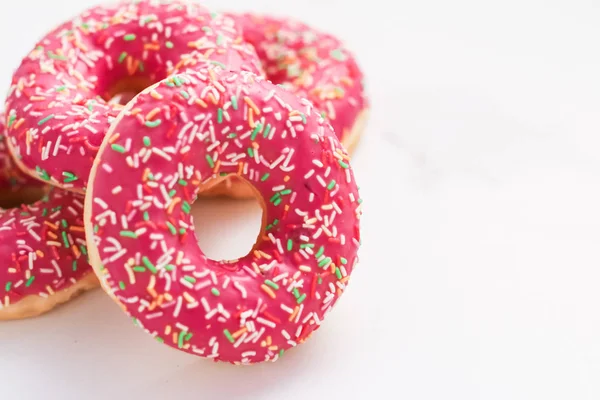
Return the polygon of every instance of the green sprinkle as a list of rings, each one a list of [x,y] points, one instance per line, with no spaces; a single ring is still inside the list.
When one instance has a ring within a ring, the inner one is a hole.
[[[305,244],[301,244],[300,247],[302,249],[304,249],[308,247],[309,248],[313,248],[315,245],[311,243],[307,243]]]
[[[51,114],[49,115],[38,122],[38,126],[40,126],[47,122],[48,121],[54,118],[56,116],[53,114]]]
[[[211,292],[214,296],[220,296],[220,293],[218,289],[217,288],[213,288],[212,287]]]
[[[12,284],[12,282],[8,281],[5,286],[5,290],[6,292],[10,291]]]
[[[128,34],[123,37],[125,41],[132,41],[136,39],[136,35],[134,34]]]
[[[183,228],[180,228],[179,233],[181,235],[185,234],[186,232],[187,231]]]
[[[251,135],[251,140],[253,140],[254,141],[258,133],[262,128],[262,124],[258,123],[257,123]]]
[[[34,276],[31,276],[27,281],[25,285],[27,287],[29,287],[33,282],[35,278]]]
[[[176,191],[177,190],[173,189],[167,194],[171,197],[174,197],[175,193],[176,195]]]
[[[184,337],[186,334],[186,332],[185,331],[181,331],[179,334],[178,339],[178,346],[179,348],[183,348],[184,341]]]
[[[288,239],[287,244],[287,250],[290,251],[293,249],[293,243],[292,239]]]
[[[267,124],[263,133],[263,137],[266,138],[267,138],[271,129],[271,124]]]
[[[279,289],[279,285],[272,281],[267,279],[264,283],[268,286],[269,286],[274,289],[277,290]]]
[[[323,282],[322,278],[319,274],[317,283],[320,284]]]
[[[228,134],[227,138],[232,139],[237,137],[237,134],[235,133],[231,133],[229,134]]]
[[[123,281],[119,281],[119,286],[121,290],[124,290],[125,288],[125,283]]]
[[[195,281],[197,280],[193,277],[191,276],[186,276],[188,275],[185,276],[182,278],[188,282],[193,283],[197,282]]]
[[[325,247],[321,246],[315,255],[315,259],[316,258],[322,257],[321,256],[324,252],[324,248]]]
[[[333,180],[328,184],[327,188],[328,190],[332,190],[335,186],[337,181]]]
[[[118,59],[118,63],[122,63],[124,61],[127,56],[127,52],[122,52],[119,57]]]
[[[303,294],[298,298],[297,299],[297,304],[301,304],[305,299],[307,297],[306,293],[304,294]]]
[[[295,287],[292,291],[292,293],[296,299],[300,297],[300,294],[298,289],[296,288]]]
[[[171,41],[167,41],[165,44],[165,45],[168,49],[172,49],[174,46],[174,45]]]
[[[231,100],[232,106],[234,110],[238,110],[238,103],[237,98],[234,94],[232,97],[231,95]]]
[[[149,221],[150,217],[149,218],[149,213],[146,211],[144,211],[143,218],[145,221]]]
[[[8,128],[10,128],[15,121],[16,119],[16,115],[12,114],[11,114],[9,118],[8,124]]]
[[[47,53],[49,58],[63,61],[67,60],[67,57],[56,54],[51,51],[47,51],[49,52]]]
[[[279,354],[279,358],[283,357],[284,353],[284,349],[282,349],[284,348],[280,349]]]
[[[343,257],[340,257],[340,259],[341,263],[345,265],[346,263],[347,265],[347,259]]]
[[[282,201],[281,197],[280,199],[279,197],[273,204],[275,205],[273,206],[278,206]]]
[[[292,193],[292,190],[290,189],[287,189],[283,190],[279,193],[282,195],[287,195]]]
[[[226,69],[226,66],[222,63],[218,61],[213,60],[209,62],[211,63],[211,64],[219,66],[224,69]]]
[[[229,342],[234,343],[235,340],[227,328],[223,332],[226,337],[229,341]]]
[[[138,67],[140,71],[140,72],[144,72],[145,68],[143,62],[139,62],[139,66]]]
[[[169,264],[165,266],[165,270],[168,271],[173,271],[175,268],[175,266],[171,264]]]
[[[67,233],[64,231],[63,230],[62,235],[63,240],[65,247],[65,248],[69,248],[70,246],[68,239]]]
[[[135,272],[145,272],[146,270],[146,268],[142,266],[136,266],[131,269]]]
[[[87,256],[88,252],[87,251],[87,247],[84,245],[80,245],[80,250],[83,255]]]
[[[78,180],[78,178],[75,174],[65,171],[63,173],[64,178],[65,176],[64,182],[67,183],[69,183]]]
[[[114,151],[118,151],[117,152],[122,154],[126,152],[125,148],[121,145],[117,144],[112,144],[111,147]]]
[[[77,265],[77,260],[74,260],[72,263],[72,271],[77,271],[78,266]]]
[[[170,232],[172,233],[170,234],[176,235],[177,231],[175,227],[173,226],[171,222],[167,221],[166,223]]]
[[[191,208],[190,204],[186,201],[184,201],[182,205],[182,210],[187,214],[189,214],[191,210]]]
[[[343,161],[342,160],[338,160],[338,162],[342,168],[347,169],[349,168],[349,165]]]
[[[341,269],[340,271],[339,267],[336,267],[335,271],[336,275],[336,276],[338,279],[342,279]]]
[[[223,112],[222,108],[218,108],[217,113],[217,121],[218,123],[222,123],[223,121]]]
[[[359,205],[362,204],[363,200],[362,198],[361,198],[357,200],[357,202]]]
[[[125,237],[136,239],[137,239],[137,235],[135,232],[131,231],[124,230],[120,232],[120,236]]]
[[[220,33],[217,37],[216,43],[219,47],[223,42],[223,35],[221,34]]]
[[[160,119],[156,119],[158,120],[150,121],[146,121],[144,125],[150,128],[154,128],[158,126],[162,123],[162,120]]]
[[[184,100],[185,98],[186,100],[190,98],[190,96],[185,90],[181,90],[180,93],[183,98],[184,96]]]
[[[262,180],[263,182],[267,180],[270,175],[269,173],[265,173],[261,178],[261,182]]]
[[[143,137],[143,142],[145,146],[151,146],[151,141],[150,137],[146,136]]]
[[[341,49],[335,49],[330,51],[330,56],[336,60],[341,61],[345,61],[347,57],[346,56],[342,51]]]
[[[281,197],[281,194],[278,192],[270,198],[270,202],[274,202],[275,201]]]
[[[68,226],[68,224],[66,220],[64,218],[63,220],[62,218],[61,223],[63,227],[63,228],[67,228]]]
[[[154,274],[158,273],[156,268],[146,256],[142,256],[142,261],[147,268]]]
[[[190,332],[186,334],[184,339],[185,341],[189,341],[192,337],[194,335]]]
[[[248,148],[247,151],[248,155],[252,158],[254,157],[254,152],[252,148]]]
[[[208,155],[207,153],[205,157],[210,167],[210,168],[214,168],[214,162],[212,158],[209,154]]]
[[[276,225],[280,222],[279,221],[278,219],[274,219],[272,224],[275,225]]]
[[[185,179],[180,179],[179,181],[178,179],[178,184],[182,186],[187,186],[187,181],[183,180]]]
[[[174,84],[179,87],[183,84],[183,82],[176,74],[172,79]]]
[[[62,86],[60,86],[55,89],[56,92],[61,92],[65,90],[66,90],[67,87],[64,85]]]
[[[329,257],[326,257],[318,263],[318,266],[322,268],[328,266],[332,261],[333,260]]]
[[[158,337],[158,336],[154,338],[160,343],[164,343],[164,339],[160,337]]]

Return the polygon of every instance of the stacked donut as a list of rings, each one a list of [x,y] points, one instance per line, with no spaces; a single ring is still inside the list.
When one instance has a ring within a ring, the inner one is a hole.
[[[349,156],[364,126],[368,105],[358,64],[337,38],[295,21],[271,17],[213,12],[198,4],[179,0],[133,0],[95,7],[58,26],[34,46],[14,74],[5,107],[6,140],[0,143],[0,188],[12,202],[18,198],[24,205],[0,211],[0,315],[3,320],[38,315],[99,284],[134,321],[158,341],[199,356],[241,365],[276,360],[287,350],[305,341],[315,331],[343,293],[359,258],[361,203]],[[198,246],[190,207],[198,196],[258,197],[264,212],[260,237],[248,255],[237,260],[217,261],[207,258]]]

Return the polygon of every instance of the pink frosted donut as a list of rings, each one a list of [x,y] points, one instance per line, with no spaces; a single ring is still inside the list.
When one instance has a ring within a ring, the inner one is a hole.
[[[369,104],[363,87],[363,75],[354,57],[339,39],[330,34],[319,31],[296,20],[249,14],[231,15],[242,29],[244,39],[255,47],[268,79],[309,100],[326,116],[338,137],[350,152],[354,148],[363,129]]]
[[[247,364],[276,360],[288,349],[305,341],[319,326],[345,290],[357,260],[361,203],[347,153],[331,128],[309,102],[249,72],[231,72],[212,65],[174,76],[145,90],[129,103],[110,129],[92,169],[85,210],[85,223],[91,262],[105,289],[145,331],[172,347],[200,356],[237,364]],[[238,260],[218,262],[207,258],[198,246],[190,209],[198,193],[229,175],[238,176],[252,185],[264,208],[262,233],[249,254]]]
[[[72,298],[79,293],[97,286],[98,282],[87,260],[87,252],[83,226],[83,196],[56,189],[50,189],[49,193],[36,203],[6,210],[0,208],[0,320],[16,319],[37,316]]]
[[[8,150],[5,139],[5,116],[3,112],[0,112],[0,207],[5,207],[29,201],[37,197],[43,195],[44,186],[41,182],[29,177],[20,171],[16,166]]]
[[[232,19],[209,11],[200,5],[180,0],[129,0],[125,2],[92,8],[56,28],[40,41],[24,59],[14,75],[7,103],[9,145],[22,170],[44,181],[66,189],[81,192],[85,190],[91,165],[109,125],[122,107],[106,101],[121,92],[136,92],[182,68],[189,67],[200,59],[207,58],[226,68],[259,72],[260,66],[253,48],[244,42]]]

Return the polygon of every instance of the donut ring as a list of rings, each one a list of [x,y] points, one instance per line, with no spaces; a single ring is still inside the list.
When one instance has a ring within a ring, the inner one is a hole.
[[[361,203],[347,153],[331,128],[309,102],[251,73],[224,71],[218,66],[210,65],[174,76],[145,90],[129,103],[111,127],[92,169],[85,208],[85,224],[91,263],[104,288],[141,327],[159,341],[191,354],[237,364],[248,364],[278,359],[284,351],[305,341],[318,327],[344,291],[357,260]],[[235,174],[251,184],[262,203],[264,210],[261,235],[249,254],[238,260],[218,262],[207,258],[197,245],[190,207],[198,193],[225,178],[229,174]]]
[[[98,286],[98,281],[86,259],[87,253],[83,227],[83,196],[52,188],[48,194],[36,203],[6,210],[0,208],[0,320],[18,319],[38,316],[71,299],[80,293]]]
[[[245,14],[229,14],[243,31],[244,40],[254,46],[259,57],[268,80],[281,85],[290,91],[311,101],[324,115],[347,150],[352,153],[357,144],[366,124],[369,106],[363,83],[363,75],[354,57],[339,39],[327,33],[319,31],[299,21],[274,17],[244,13]],[[241,198],[252,197],[252,189],[236,180],[230,178],[225,183],[201,194],[204,195],[228,195]]]
[[[3,112],[0,112],[0,208],[10,208],[22,203],[29,203],[43,196],[44,192],[44,185],[38,181],[22,173],[16,166],[8,150],[5,139],[5,116]]]
[[[93,160],[106,132],[122,106],[105,101],[118,93],[132,90],[136,92],[205,57],[227,68],[260,72],[258,59],[252,47],[244,43],[231,18],[210,12],[202,6],[183,0],[129,0],[112,5],[105,5],[89,9],[72,20],[62,24],[42,39],[22,62],[14,75],[7,100],[9,148],[22,171],[45,182],[71,191],[84,192]]]

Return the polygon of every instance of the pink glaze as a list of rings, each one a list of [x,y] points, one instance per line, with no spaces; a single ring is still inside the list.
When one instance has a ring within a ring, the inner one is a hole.
[[[316,112],[311,103],[249,72],[225,72],[215,65],[171,77],[153,88],[149,88],[129,103],[121,121],[115,124],[96,161],[86,202],[86,230],[92,263],[105,287],[145,331],[172,347],[200,356],[238,364],[277,360],[284,351],[305,341],[319,326],[345,290],[357,260],[361,203],[348,156],[329,124]],[[237,174],[252,184],[260,194],[265,204],[265,229],[262,238],[248,255],[236,261],[218,262],[207,258],[198,246],[190,209],[201,185],[228,174]]]
[[[30,295],[48,297],[61,290],[66,289],[93,271],[87,261],[87,252],[83,224],[83,196],[52,188],[48,195],[32,205],[24,205],[19,208],[0,211],[0,309],[7,307]]]
[[[321,32],[305,24],[295,20],[249,14],[231,14],[243,31],[243,38],[255,47],[268,79],[276,84],[280,84],[300,96],[305,97],[312,101],[317,109],[323,111],[341,141],[345,143],[360,113],[369,107],[363,84],[363,75],[354,57],[339,39],[327,33]]]
[[[0,112],[0,199],[4,195],[10,193],[15,192],[23,188],[33,186],[38,187],[42,184],[40,182],[29,177],[20,171],[15,164],[8,150],[5,139],[5,116],[3,112]]]
[[[92,8],[58,27],[41,40],[25,58],[15,73],[6,106],[8,111],[8,134],[13,152],[33,176],[64,188],[80,192],[85,190],[91,165],[108,127],[121,108],[118,104],[108,104],[105,100],[119,83],[126,82],[125,89],[132,85],[145,87],[166,77],[179,69],[188,67],[204,57],[233,70],[248,70],[259,73],[260,66],[254,49],[243,41],[232,19],[209,11],[201,5],[181,0],[129,0],[120,3]]]

